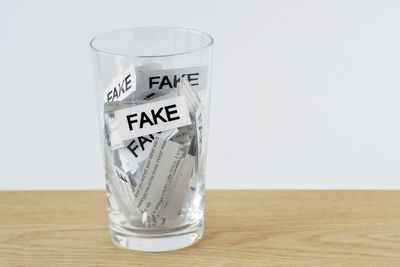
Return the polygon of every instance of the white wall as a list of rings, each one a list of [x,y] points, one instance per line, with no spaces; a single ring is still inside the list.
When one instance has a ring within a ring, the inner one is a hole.
[[[0,76],[1,88],[0,123],[0,189],[82,189],[103,188],[103,180],[93,95],[92,65],[88,43],[94,35],[113,29],[137,26],[180,26],[202,29],[216,38],[213,85],[212,113],[207,184],[208,188],[400,188],[400,68],[399,1],[311,1],[174,1],[12,1],[0,3]]]

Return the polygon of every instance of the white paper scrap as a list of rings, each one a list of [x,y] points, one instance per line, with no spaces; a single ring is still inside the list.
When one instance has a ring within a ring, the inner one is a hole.
[[[201,101],[197,93],[195,92],[190,84],[186,78],[183,78],[178,88],[179,95],[181,95],[184,97],[188,107],[190,113],[194,116],[194,115],[201,105]]]
[[[191,124],[190,116],[186,104],[185,99],[181,96],[148,103],[136,106],[115,111],[115,116],[118,127],[119,135],[123,141],[135,138],[136,137],[143,136],[176,128]]]
[[[161,225],[165,224],[166,216],[159,217],[167,211],[167,215],[176,214],[181,207],[182,200],[184,196],[178,196],[178,204],[171,200],[171,190],[175,191],[179,191],[183,180],[188,180],[183,182],[187,184],[191,176],[194,163],[194,158],[187,155],[187,148],[174,142],[173,142],[156,137],[154,141],[151,151],[147,159],[143,163],[142,178],[136,188],[135,197],[136,201],[135,206],[143,212],[148,214],[149,223],[153,225]],[[171,205],[178,205],[178,207],[168,207],[167,202],[171,202]],[[186,194],[183,189],[182,194]]]
[[[162,206],[164,206],[160,213],[160,217],[157,221],[159,224],[164,225],[170,221],[174,221],[178,217],[180,212],[183,207],[184,203],[187,198],[187,195],[191,193],[189,182],[190,182],[195,162],[195,157],[187,154],[184,159],[181,163],[179,169],[179,173],[174,179],[172,183],[170,191],[168,195],[167,202]]]
[[[168,91],[176,89],[183,78],[186,78],[194,89],[198,91],[207,88],[208,82],[208,66],[201,66],[199,67],[194,67],[175,69],[139,70],[138,73],[138,91],[149,92],[154,92],[162,90],[164,91]]]
[[[203,106],[199,106],[196,112],[195,117],[195,123],[197,139],[197,145],[198,155],[199,159],[201,157],[203,142]]]
[[[104,102],[110,102],[121,101],[128,97],[132,93],[136,90],[136,74],[135,69],[132,64],[128,69],[119,75],[113,78],[111,83],[104,91]]]

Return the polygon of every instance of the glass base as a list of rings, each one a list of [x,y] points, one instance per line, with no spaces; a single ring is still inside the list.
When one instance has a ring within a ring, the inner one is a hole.
[[[115,230],[111,225],[110,229],[112,240],[118,245],[124,248],[140,251],[155,252],[167,251],[180,249],[191,245],[197,242],[202,236],[204,227],[202,222],[179,231],[174,232],[170,232],[162,234],[139,234],[132,232],[126,232],[122,233],[121,231]]]

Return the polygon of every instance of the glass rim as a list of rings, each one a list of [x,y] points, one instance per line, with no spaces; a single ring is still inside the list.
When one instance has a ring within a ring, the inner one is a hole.
[[[97,53],[109,56],[131,57],[140,58],[163,57],[169,57],[182,55],[194,53],[212,46],[214,42],[214,38],[209,34],[205,32],[198,30],[190,28],[181,27],[163,26],[147,26],[145,27],[131,27],[118,29],[105,32],[99,34],[92,38],[89,44],[92,50]],[[137,55],[126,53],[121,53],[109,52],[103,49],[97,48],[93,43],[100,38],[113,33],[132,30],[139,30],[139,29],[143,30],[144,29],[153,30],[151,29],[178,30],[200,34],[208,37],[209,41],[204,45],[203,45],[198,48],[177,53],[166,54],[154,55]]]

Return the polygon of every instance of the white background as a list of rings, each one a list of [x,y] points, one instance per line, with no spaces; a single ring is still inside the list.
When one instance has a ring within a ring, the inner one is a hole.
[[[93,36],[109,30],[137,26],[181,26],[203,30],[215,37],[212,108],[207,183],[207,188],[400,188],[400,12],[400,1],[309,1],[120,1],[9,1],[0,3],[0,81],[1,87],[0,122],[0,189],[99,189],[104,187],[96,116],[94,103],[92,65],[88,43]]]

